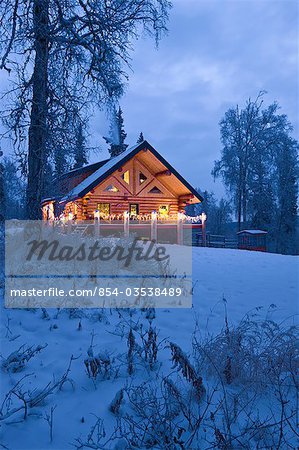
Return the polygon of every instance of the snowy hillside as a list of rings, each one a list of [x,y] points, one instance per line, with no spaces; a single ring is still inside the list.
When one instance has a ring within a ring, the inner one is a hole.
[[[293,326],[298,312],[298,257],[235,250],[194,248],[193,273],[194,292],[192,309],[161,309],[143,311],[111,310],[5,310],[1,311],[1,382],[0,440],[2,447],[13,450],[87,448],[99,449],[154,448],[176,449],[241,448],[296,448],[294,374],[296,364]],[[293,400],[285,404],[279,397]],[[18,350],[19,354],[7,357],[13,352]]]

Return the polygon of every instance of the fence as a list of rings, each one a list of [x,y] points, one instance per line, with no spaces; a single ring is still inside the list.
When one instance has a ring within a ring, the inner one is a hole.
[[[176,220],[159,220],[154,216],[149,220],[130,220],[129,216],[121,220],[69,221],[63,224],[64,232],[68,232],[77,233],[78,235],[115,236],[123,235],[127,236],[131,233],[135,234],[140,239],[151,239],[161,243],[173,243],[197,246],[204,246],[218,248],[237,248],[237,240],[220,235],[215,235],[208,233],[204,234],[202,224],[196,223],[185,223],[181,217]]]
[[[63,233],[75,233],[81,236],[101,236],[105,237],[112,236],[128,236],[132,234],[139,239],[149,239],[154,240],[160,243],[164,243],[192,245],[193,230],[197,230],[202,228],[202,224],[193,224],[185,223],[181,216],[176,220],[159,220],[155,215],[149,220],[130,220],[129,216],[125,216],[122,220],[107,220],[81,221],[68,220],[67,222],[54,224],[61,227]]]
[[[208,233],[206,235],[206,245],[204,245],[204,241],[203,238],[202,233],[193,233],[192,244],[194,246],[204,246],[216,248],[237,248],[237,240],[232,238],[228,238],[223,235],[215,235]]]

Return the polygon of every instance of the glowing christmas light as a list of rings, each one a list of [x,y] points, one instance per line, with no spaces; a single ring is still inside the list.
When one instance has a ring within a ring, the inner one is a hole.
[[[200,216],[199,217],[199,218],[203,224],[206,220],[207,218],[207,217],[205,213],[203,211]]]

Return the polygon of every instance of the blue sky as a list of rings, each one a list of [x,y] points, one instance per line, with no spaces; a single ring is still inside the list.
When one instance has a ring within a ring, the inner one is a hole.
[[[220,157],[219,121],[228,108],[237,104],[243,105],[248,97],[255,97],[260,90],[266,90],[268,103],[277,100],[282,107],[281,111],[287,114],[295,127],[298,120],[298,3],[294,0],[273,1],[269,0],[207,0],[173,0],[174,6],[170,14],[169,35],[161,41],[158,51],[151,40],[142,38],[136,43],[132,61],[133,72],[129,72],[130,78],[125,95],[121,101],[129,145],[134,144],[140,131],[193,185],[202,189],[213,190],[219,196],[225,192],[220,181],[214,182],[210,174],[214,160]],[[107,135],[108,123],[104,113],[97,113],[91,120],[92,143],[101,144],[103,150],[100,154],[92,156],[92,160],[103,159],[108,155],[102,136]],[[293,135],[298,139],[298,123]],[[5,75],[1,74],[0,81],[5,82]]]

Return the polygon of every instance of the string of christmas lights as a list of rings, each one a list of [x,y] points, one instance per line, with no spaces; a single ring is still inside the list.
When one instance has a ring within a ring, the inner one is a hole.
[[[195,216],[190,216],[184,215],[184,220],[188,222],[194,223],[198,223],[204,221],[201,219],[203,219],[202,214]],[[204,219],[205,222],[206,219]]]
[[[103,214],[96,210],[94,213],[94,219],[96,220],[111,221],[118,221],[123,220],[126,218],[130,220],[143,221],[150,221],[154,219],[160,221],[174,221],[181,220],[188,223],[203,223],[206,219],[206,215],[203,213],[199,215],[195,216],[189,216],[183,213],[170,214],[168,215],[155,212],[148,214],[139,214],[130,216],[128,211],[121,214]],[[75,220],[73,215],[74,214],[70,213],[66,215],[62,213],[59,217],[54,219],[59,220],[63,223],[67,221]]]

